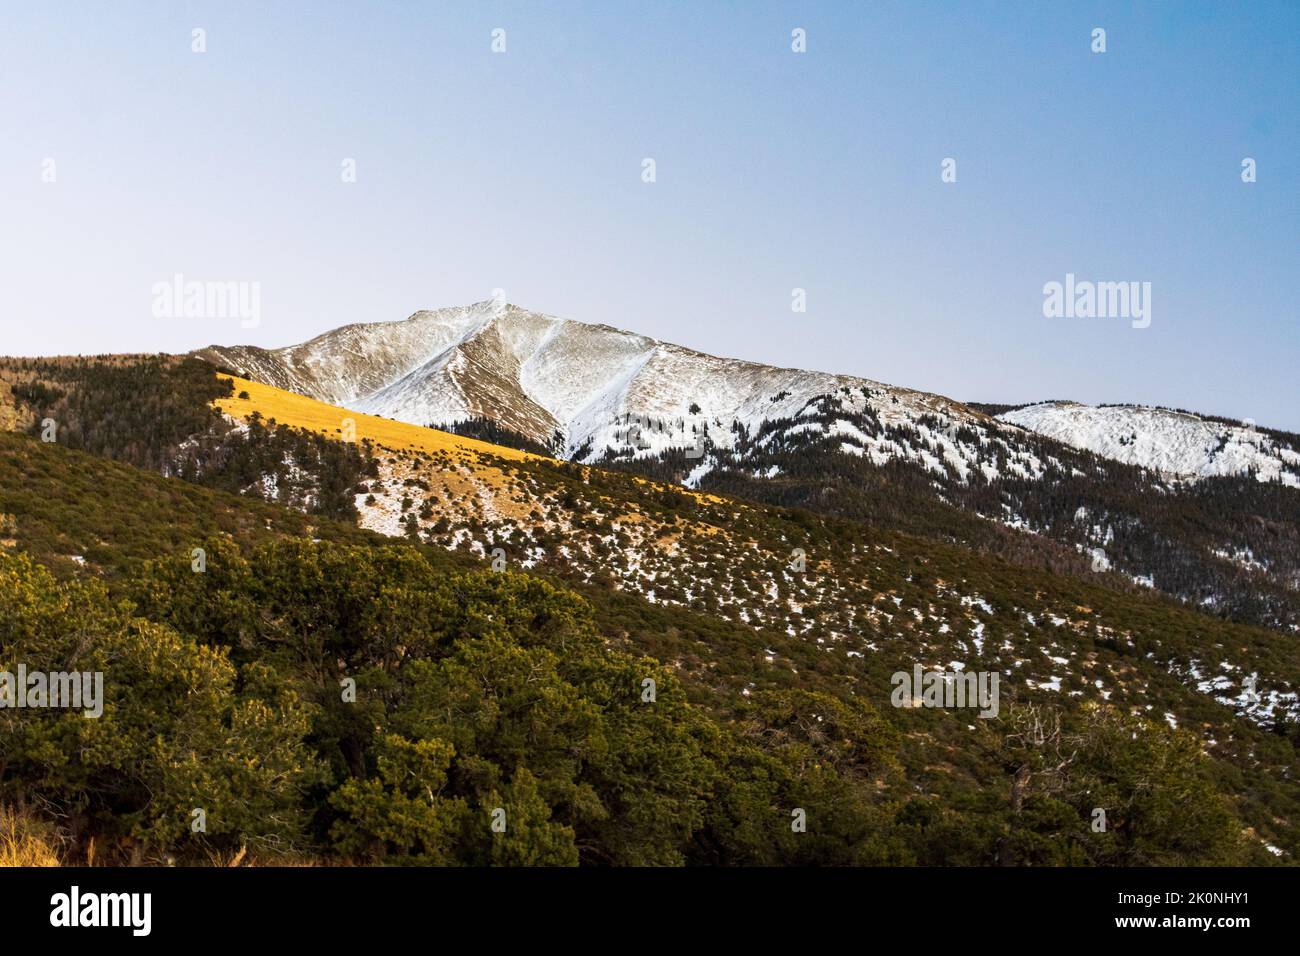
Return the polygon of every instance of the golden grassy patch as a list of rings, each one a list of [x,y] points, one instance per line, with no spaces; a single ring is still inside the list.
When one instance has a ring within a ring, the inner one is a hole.
[[[345,422],[351,420],[356,440],[369,439],[375,446],[397,452],[409,451],[446,456],[473,469],[474,478],[498,488],[516,486],[490,459],[555,463],[554,459],[430,428],[398,422],[335,406],[292,392],[224,373],[234,382],[234,395],[216,400],[214,404],[230,417],[246,421],[254,412],[285,425],[306,429],[339,440],[343,439]],[[726,500],[717,496],[667,485],[638,476],[630,476],[638,485],[660,489],[672,488],[705,503],[716,504]],[[465,487],[448,489],[462,494],[472,489],[474,483],[466,480]],[[529,505],[519,508],[519,517],[527,513]],[[716,527],[704,533],[717,533]],[[516,510],[505,506],[507,513]]]
[[[305,396],[234,376],[228,376],[234,380],[235,394],[229,398],[218,399],[215,403],[223,412],[235,418],[247,420],[255,410],[265,418],[274,418],[278,423],[305,429],[341,440],[346,420],[353,422],[356,440],[368,439],[376,445],[397,451],[414,450],[432,454],[447,453],[476,463],[479,455],[491,455],[510,460],[550,460],[537,455],[429,428],[393,421],[327,404]],[[246,392],[248,399],[237,397]]]

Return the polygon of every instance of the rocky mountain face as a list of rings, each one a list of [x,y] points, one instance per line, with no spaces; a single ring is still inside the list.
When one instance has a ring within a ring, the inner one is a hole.
[[[939,396],[852,376],[783,368],[712,356],[613,327],[570,321],[490,301],[416,314],[403,321],[345,326],[301,344],[278,349],[212,346],[196,354],[247,378],[365,413],[423,426],[485,419],[573,461],[622,468],[697,489],[717,491],[991,547],[980,527],[993,523],[1031,533],[1061,545],[1094,572],[1120,575],[1131,585],[1155,588],[1228,618],[1300,631],[1300,436],[1168,409],[1051,402],[1009,409],[978,408]]]

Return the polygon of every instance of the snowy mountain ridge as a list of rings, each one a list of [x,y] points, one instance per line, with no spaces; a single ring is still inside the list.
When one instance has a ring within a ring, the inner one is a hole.
[[[1045,465],[1021,439],[1023,428],[1101,456],[1182,478],[1253,473],[1260,479],[1300,487],[1300,451],[1252,428],[1229,426],[1185,414],[1133,406],[1095,407],[1057,402],[1019,408],[994,419],[951,399],[858,377],[778,367],[709,355],[617,328],[567,320],[490,300],[466,306],[419,312],[402,321],[347,325],[295,346],[269,350],[250,346],[212,346],[196,354],[260,381],[347,408],[421,425],[452,423],[480,415],[556,450],[562,457],[591,462],[610,452],[649,458],[679,448],[704,458],[687,480],[695,484],[710,465],[703,446],[732,450],[739,435],[780,443],[801,432],[840,440],[838,450],[880,463],[900,457],[965,483],[975,468],[990,480],[1006,472],[1026,479],[1042,476]]]
[[[299,345],[270,350],[246,346],[206,348],[197,354],[270,384],[339,405],[416,424],[459,421],[472,416],[486,416],[536,441],[549,442],[559,430],[566,458],[627,443],[629,426],[648,421],[633,436],[641,455],[696,444],[689,429],[709,430],[710,442],[728,446],[732,421],[756,428],[767,420],[798,416],[813,398],[843,389],[872,391],[886,419],[902,424],[929,412],[963,420],[975,413],[947,399],[855,377],[792,369],[712,356],[608,326],[575,322],[488,301],[464,307],[418,312],[404,321],[345,326]]]

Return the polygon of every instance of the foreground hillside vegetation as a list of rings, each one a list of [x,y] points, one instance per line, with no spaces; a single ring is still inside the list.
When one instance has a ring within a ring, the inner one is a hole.
[[[147,359],[122,371],[104,365],[48,383],[66,394],[13,405],[35,427],[60,401],[76,411],[55,443],[20,434],[0,434],[0,668],[103,669],[105,715],[0,709],[0,805],[68,863],[234,860],[446,864],[1189,864],[1293,862],[1297,733],[1280,696],[1267,714],[1223,703],[1182,670],[1222,662],[1259,671],[1261,690],[1282,694],[1297,681],[1295,654],[1280,634],[1202,617],[1178,606],[865,525],[681,493],[632,478],[503,453],[483,459],[523,502],[518,519],[478,510],[461,518],[446,495],[421,518],[424,488],[410,484],[415,531],[393,539],[358,528],[343,508],[313,509],[313,493],[285,500],[277,488],[207,464],[242,458],[246,431],[205,413],[212,401],[238,400],[238,389],[201,365]],[[865,611],[839,641],[840,627],[758,613],[764,602],[717,590],[747,552],[786,557],[797,542],[828,586],[780,582],[778,590]],[[1001,712],[991,720],[961,711],[890,706],[890,673],[956,658],[1005,671]],[[439,472],[475,466],[457,454],[359,441],[292,458],[299,488],[316,489],[335,454],[357,455],[355,499],[415,464],[432,490]],[[72,440],[119,389],[140,391],[138,410],[186,393],[187,424],[142,441]],[[617,561],[619,539],[589,553],[579,545],[621,533],[607,524],[614,503],[626,526],[672,527],[680,545],[656,601]],[[523,521],[538,506],[569,516],[562,553],[543,521]],[[324,438],[268,421],[262,426],[295,449]],[[206,434],[210,444],[191,473],[173,466]],[[508,553],[507,570],[491,571],[483,560],[496,545]]]
[[[206,573],[194,573],[187,555],[147,563],[125,583],[130,602],[115,602],[95,580],[57,580],[25,558],[0,557],[0,655],[33,668],[103,670],[106,680],[105,716],[89,721],[77,713],[4,711],[1,749],[5,800],[55,809],[74,861],[95,839],[140,863],[174,855],[199,861],[245,846],[262,858],[283,853],[370,862],[501,864],[1232,862],[1248,852],[1226,796],[1215,792],[1212,769],[1191,736],[1104,708],[1084,708],[1039,739],[1037,708],[1011,709],[998,731],[978,734],[964,760],[999,761],[1013,768],[1025,792],[1015,808],[998,797],[963,808],[908,791],[900,760],[901,734],[863,699],[807,690],[756,692],[727,718],[690,703],[681,681],[659,663],[610,648],[583,599],[528,576],[487,572],[447,575],[410,547],[355,547],[291,540],[260,546],[246,559],[232,542],[212,539]],[[1095,800],[1117,803],[1110,833],[1090,834],[1087,817]],[[790,829],[796,810],[810,822],[806,833]],[[204,813],[204,832],[190,830],[195,809]],[[1073,749],[1065,772],[1058,767],[1062,748]]]

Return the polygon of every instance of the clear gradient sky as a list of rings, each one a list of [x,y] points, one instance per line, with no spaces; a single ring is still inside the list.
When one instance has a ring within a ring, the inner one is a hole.
[[[1300,430],[1300,3],[676,3],[4,2],[0,12],[0,354],[183,350],[214,342],[286,345],[348,322],[402,319],[415,310],[486,300],[498,286],[525,308],[631,329],[716,354],[859,375],[970,400],[1016,402],[1052,398],[1173,405]],[[1070,272],[1085,280],[1152,282],[1152,326],[1135,330],[1125,320],[1044,318],[1042,286]],[[190,279],[259,281],[262,322],[154,318],[151,287],[179,272]],[[807,54],[791,53],[792,28],[807,29]],[[957,183],[940,183],[943,158],[957,159]],[[807,289],[807,313],[790,311],[793,287]],[[1257,160],[1258,182],[1241,182],[1242,158]],[[1106,28],[1107,52],[1091,53],[1092,28]],[[192,28],[206,29],[207,53],[191,52]],[[507,53],[493,54],[489,33],[506,29]],[[657,182],[641,182],[642,158],[656,159]],[[342,183],[343,159],[356,158],[357,182]],[[54,159],[57,181],[42,182],[43,161]]]

